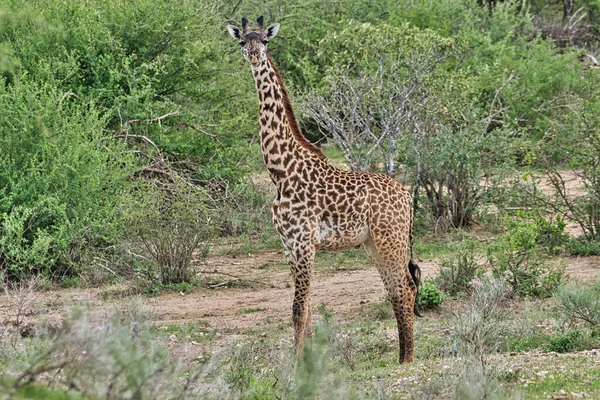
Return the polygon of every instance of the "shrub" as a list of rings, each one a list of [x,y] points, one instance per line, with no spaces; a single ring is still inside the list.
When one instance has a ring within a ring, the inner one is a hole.
[[[462,377],[455,384],[455,398],[494,398],[490,395],[498,392],[498,368],[489,359],[489,354],[495,352],[500,346],[505,329],[504,324],[506,314],[501,307],[508,297],[509,291],[506,283],[501,279],[492,279],[488,278],[477,282],[473,286],[473,293],[466,307],[454,315],[450,323],[451,335],[456,349],[461,358],[460,369]]]
[[[462,292],[470,292],[471,288],[471,282],[476,278],[481,277],[484,271],[482,267],[478,264],[475,254],[476,241],[470,239],[466,239],[451,247],[450,252],[452,256],[443,257],[440,261],[440,270],[434,281],[442,291],[451,295],[455,295]]]
[[[0,164],[0,271],[5,271],[8,278],[16,279],[41,273],[47,276],[60,277],[77,274],[81,264],[94,247],[106,247],[116,242],[122,235],[122,225],[119,219],[119,209],[122,199],[121,192],[133,170],[133,160],[122,144],[106,138],[103,132],[105,122],[92,105],[66,97],[56,82],[34,83],[16,78],[10,86],[0,83]]]
[[[254,133],[255,97],[252,81],[238,71],[244,60],[222,38],[223,27],[218,8],[206,1],[185,1],[175,4],[152,0],[86,2],[58,0],[49,5],[37,0],[26,3],[8,0],[0,5],[0,177],[0,225],[4,241],[0,246],[0,268],[15,276],[41,272],[58,275],[75,275],[86,262],[89,248],[101,249],[103,261],[123,236],[123,224],[119,217],[124,183],[133,171],[134,153],[144,164],[157,153],[139,149],[126,153],[124,149],[135,136],[151,139],[167,161],[203,182],[220,176],[229,181],[240,181],[248,169],[248,138]]]
[[[225,382],[232,388],[240,392],[248,389],[255,379],[255,373],[253,369],[253,358],[255,357],[254,350],[251,346],[240,346],[235,352],[229,363],[229,365],[225,374]]]
[[[172,284],[192,281],[192,263],[194,255],[201,260],[208,255],[209,241],[214,232],[205,202],[205,192],[179,177],[174,176],[172,182],[163,183],[155,180],[142,183],[129,194],[129,200],[125,208],[125,215],[127,219],[128,235],[148,253],[153,261],[145,270],[146,275],[150,282],[158,282],[162,284]]]
[[[571,238],[566,245],[566,249],[570,255],[575,256],[582,256],[586,257],[591,256],[600,255],[600,241],[584,236],[580,236],[575,238]]]
[[[598,163],[598,150],[600,146],[600,102],[597,90],[590,90],[583,93],[569,109],[572,113],[567,121],[574,125],[572,131],[559,134],[549,143],[545,143],[540,152],[540,160],[544,168],[545,179],[550,184],[552,191],[550,195],[530,187],[531,193],[549,209],[563,214],[572,222],[578,225],[586,238],[591,242],[600,240],[600,163]],[[598,88],[600,81],[597,72],[585,76],[582,81],[586,81],[590,88]],[[566,182],[570,179],[568,175],[576,177],[578,185],[574,188]]]
[[[506,284],[502,279],[492,278],[487,278],[474,284],[473,293],[466,308],[455,316],[452,322],[453,331],[452,335],[457,344],[459,351],[466,355],[480,356],[495,350],[499,346],[503,328],[501,323],[505,318],[505,313],[501,312],[501,305],[507,298],[510,292]]]
[[[271,200],[266,189],[250,182],[242,182],[238,184],[231,185],[228,181],[213,179],[208,186],[211,191],[211,198],[214,199],[214,206],[218,208],[220,213],[228,216],[220,220],[220,234],[224,236],[231,236],[233,237],[246,236],[254,237],[258,235],[268,235],[272,237],[275,233],[273,231],[270,212]]]
[[[534,221],[517,221],[507,220],[507,230],[487,249],[488,259],[493,268],[492,273],[497,277],[503,277],[512,287],[515,292],[523,296],[542,297],[549,297],[562,281],[564,273],[564,266],[555,266],[546,262],[546,253],[542,245],[546,241],[545,228]]]
[[[558,333],[554,335],[549,339],[545,349],[547,351],[551,351],[560,353],[564,353],[576,351],[580,351],[599,348],[600,344],[600,339],[594,330],[575,329],[562,333]]]
[[[426,310],[439,306],[442,302],[446,300],[446,296],[442,292],[435,283],[434,281],[425,279],[420,286],[416,302],[419,307]]]
[[[566,224],[560,214],[556,214],[553,219],[546,219],[538,212],[533,213],[518,213],[519,217],[530,220],[532,225],[535,225],[535,229],[538,230],[536,243],[545,251],[551,254],[557,254],[564,250],[564,248],[569,239],[568,235],[565,231]]]
[[[172,397],[191,398],[191,377],[195,375],[193,369],[185,369],[177,358],[169,356],[170,352],[158,343],[153,335],[153,330],[139,303],[120,305],[109,321],[90,321],[84,313],[75,311],[68,315],[57,333],[38,337],[20,338],[20,345],[13,350],[18,352],[18,356],[2,352],[2,361],[9,359],[10,365],[6,372],[12,374],[17,378],[6,381],[10,386],[0,379],[0,389],[7,398],[19,398],[15,393],[28,383],[39,382],[40,387],[58,388],[69,391],[55,398],[98,398],[125,399],[165,398]],[[51,373],[52,379],[44,379]],[[181,378],[189,374],[188,380]],[[18,358],[23,362],[14,362]],[[40,398],[54,398],[44,396]]]
[[[556,335],[549,340],[547,344],[546,350],[555,352],[562,353],[570,352],[574,350],[577,344],[581,339],[581,334],[578,330],[574,330],[563,334]]]
[[[559,287],[554,293],[554,299],[556,300],[558,308],[565,320],[576,322],[582,322],[591,327],[600,327],[600,279],[591,286],[573,282]]]

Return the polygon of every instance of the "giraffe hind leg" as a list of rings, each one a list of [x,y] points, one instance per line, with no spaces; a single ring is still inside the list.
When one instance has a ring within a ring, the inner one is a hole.
[[[395,251],[385,251],[384,244],[388,241],[371,238],[365,242],[364,246],[368,254],[372,260],[377,266],[387,292],[391,301],[398,327],[399,341],[399,363],[414,362],[414,333],[413,329],[414,319],[414,306],[416,298],[417,287],[406,264],[406,251],[402,245]]]

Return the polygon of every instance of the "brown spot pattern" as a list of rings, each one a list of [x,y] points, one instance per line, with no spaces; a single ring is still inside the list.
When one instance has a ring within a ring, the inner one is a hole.
[[[301,351],[305,337],[312,336],[311,321],[310,290],[315,252],[319,250],[339,250],[362,245],[377,267],[393,306],[399,333],[399,362],[412,362],[414,358],[413,312],[417,289],[408,268],[413,219],[410,195],[396,180],[381,174],[342,171],[328,164],[324,153],[302,135],[293,112],[292,106],[280,75],[264,49],[250,40],[244,45],[263,56],[252,68],[260,104],[259,113],[261,148],[266,167],[278,191],[272,207],[272,220],[281,239],[294,281],[295,288],[292,310],[296,350]],[[246,35],[250,32],[256,33],[259,38],[265,37],[261,27],[253,29],[245,28]]]

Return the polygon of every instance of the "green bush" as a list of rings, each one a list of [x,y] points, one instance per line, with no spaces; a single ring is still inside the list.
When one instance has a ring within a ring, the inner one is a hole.
[[[476,242],[472,239],[465,239],[450,247],[450,256],[442,257],[439,264],[440,270],[434,280],[439,288],[444,292],[453,296],[463,292],[469,293],[471,289],[471,284],[473,280],[482,276],[484,272],[483,266],[479,265],[476,255]]]
[[[446,296],[442,292],[435,283],[434,281],[425,279],[420,286],[416,302],[420,309],[426,310],[434,308],[440,305],[444,301],[446,300]]]
[[[556,300],[559,312],[565,320],[573,322],[582,322],[591,327],[600,327],[600,279],[592,285],[588,285],[572,282],[559,287],[554,293],[554,299]]]
[[[564,334],[559,334],[552,337],[548,342],[546,347],[547,351],[552,351],[560,353],[565,353],[573,351],[581,340],[581,334],[578,330],[574,330],[568,332]]]
[[[549,297],[552,293],[562,282],[564,273],[564,266],[554,266],[546,261],[546,253],[543,244],[547,243],[547,226],[539,224],[535,221],[520,220],[516,221],[508,219],[506,223],[506,231],[487,249],[488,259],[492,267],[492,273],[497,277],[503,277],[511,286],[516,293],[524,296],[539,297]]]
[[[211,219],[205,204],[206,196],[203,190],[192,185],[180,177],[174,176],[172,182],[149,181],[141,184],[130,193],[124,212],[127,222],[127,231],[134,244],[138,243],[153,261],[145,268],[145,274],[151,283],[157,282],[164,285],[177,284],[191,281],[193,277],[192,259],[202,260],[207,256],[211,238],[215,235]]]
[[[565,231],[566,224],[560,214],[555,215],[554,219],[547,219],[539,214],[525,214],[532,219],[532,223],[537,225],[538,232],[537,244],[542,247],[545,251],[555,255],[563,251],[565,246],[569,239],[568,235]]]
[[[566,245],[566,249],[570,255],[575,256],[584,256],[584,257],[600,255],[600,241],[592,239],[588,237],[584,236],[580,236],[575,238],[571,238]]]
[[[579,329],[575,329],[562,333],[558,333],[554,335],[549,339],[545,349],[547,351],[562,353],[595,349],[600,346],[600,338],[594,331]]]
[[[235,350],[235,353],[231,359],[225,375],[225,382],[233,389],[240,392],[246,391],[255,381],[255,377],[256,373],[253,369],[253,358],[254,356],[252,347],[248,346],[243,346]]]
[[[28,275],[42,273],[49,276],[76,274],[90,249],[114,243],[123,231],[119,213],[125,179],[133,172],[133,160],[122,144],[104,137],[105,120],[94,110],[93,106],[64,96],[63,92],[52,82],[39,85],[17,79],[7,87],[0,83],[0,177],[0,268],[8,277],[21,278]]]

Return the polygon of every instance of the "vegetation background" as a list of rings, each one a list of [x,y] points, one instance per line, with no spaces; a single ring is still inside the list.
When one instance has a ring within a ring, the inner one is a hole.
[[[324,149],[336,166],[392,174],[415,192],[419,251],[439,264],[439,274],[426,281],[419,302],[426,309],[450,301],[461,305],[449,337],[435,338],[445,350],[422,358],[428,370],[449,354],[464,361],[447,372],[454,376],[449,385],[437,380],[413,393],[431,397],[484,398],[519,396],[518,372],[491,369],[489,359],[499,354],[527,351],[585,351],[600,347],[598,284],[565,283],[564,258],[600,256],[600,1],[350,0],[184,0],[176,2],[159,0],[0,0],[0,280],[6,290],[6,301],[25,311],[28,295],[43,288],[78,287],[119,284],[145,296],[168,290],[186,292],[221,284],[207,273],[198,273],[198,263],[231,241],[239,254],[277,247],[278,241],[269,221],[270,193],[264,177],[257,134],[257,99],[249,68],[224,28],[246,17],[281,23],[279,35],[268,48],[293,98],[296,113],[305,135]],[[287,352],[244,345],[226,360],[211,361],[193,370],[175,363],[157,344],[156,329],[133,308],[124,317],[103,326],[106,342],[102,349],[78,314],[53,333],[23,335],[21,313],[3,323],[0,386],[25,398],[159,398],[173,387],[148,388],[154,375],[172,383],[186,381],[176,392],[182,397],[334,398],[344,391],[385,398],[390,391],[363,387],[367,378],[343,374],[360,366],[368,370],[391,350],[366,341],[371,328],[337,325],[325,305],[319,309],[323,322],[302,367],[290,370]],[[552,319],[558,328],[550,332],[516,330],[492,304],[519,301],[517,316],[531,310],[522,301],[551,302],[561,312],[550,317],[542,311],[528,318]],[[107,360],[108,387],[98,387],[91,375],[76,374],[83,363],[98,373],[98,360]],[[573,393],[599,393],[597,364],[581,381],[596,380],[585,388],[569,383]],[[90,356],[84,359],[64,356],[71,336]],[[276,353],[278,358],[265,369],[251,360]],[[353,346],[344,334],[355,328],[364,336]],[[279,387],[268,380],[274,367],[282,373]],[[390,318],[383,305],[371,313],[383,321]],[[321,354],[330,352],[339,363],[328,367]],[[8,369],[15,359],[23,360],[22,368]],[[357,361],[358,349],[372,355]]]

